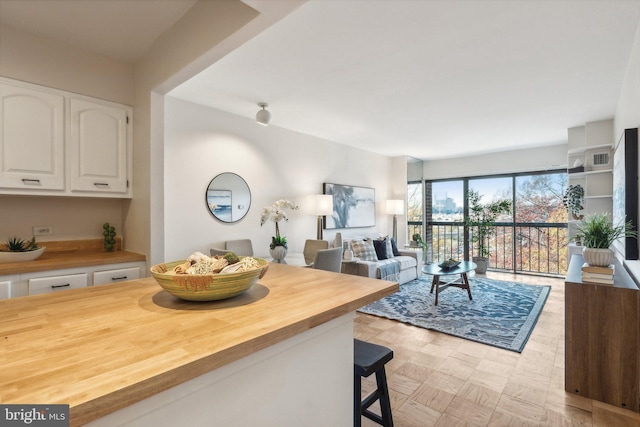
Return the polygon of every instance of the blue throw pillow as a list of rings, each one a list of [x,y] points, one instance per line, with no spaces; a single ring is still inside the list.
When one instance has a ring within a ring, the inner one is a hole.
[[[373,240],[373,242],[375,250],[378,260],[383,260],[388,258],[386,241],[385,240],[375,239],[377,240]]]
[[[397,246],[396,242],[394,238],[391,238],[392,251],[394,256],[400,256],[400,254],[397,248]]]

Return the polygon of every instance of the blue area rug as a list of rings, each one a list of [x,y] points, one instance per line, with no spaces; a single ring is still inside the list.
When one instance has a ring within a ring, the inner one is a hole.
[[[426,275],[400,286],[400,291],[359,309],[360,312],[375,315],[505,349],[517,352],[522,351],[535,325],[550,292],[550,286],[534,286],[514,282],[500,281],[477,277],[469,279],[473,300],[469,301],[467,290],[451,287],[440,292],[438,306],[434,306],[435,292],[430,295],[431,277]],[[447,276],[442,276],[440,281],[447,281]]]

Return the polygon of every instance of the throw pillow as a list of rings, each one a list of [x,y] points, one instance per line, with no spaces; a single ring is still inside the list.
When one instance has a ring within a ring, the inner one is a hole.
[[[351,240],[351,246],[354,256],[364,261],[371,261],[375,262],[378,261],[375,249],[373,244],[371,240]]]
[[[378,260],[383,260],[388,258],[388,251],[386,243],[386,239],[375,239],[377,240],[373,240],[374,247]]]
[[[392,239],[388,236],[387,235],[384,239],[384,240],[386,247],[386,252],[388,256],[388,258],[392,258],[396,256],[393,251],[393,246],[391,241]]]
[[[400,254],[397,248],[397,245],[395,239],[391,238],[392,252],[394,256],[400,256]]]

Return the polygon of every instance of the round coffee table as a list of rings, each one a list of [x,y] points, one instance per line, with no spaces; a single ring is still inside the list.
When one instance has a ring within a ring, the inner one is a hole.
[[[422,269],[423,273],[432,275],[433,277],[430,293],[433,293],[434,287],[436,291],[435,302],[436,306],[438,303],[439,292],[449,287],[456,287],[467,290],[470,301],[472,298],[467,273],[475,269],[477,265],[470,261],[462,261],[458,266],[448,269],[443,269],[436,264],[426,264]],[[459,276],[447,282],[440,282],[440,276],[450,275]]]

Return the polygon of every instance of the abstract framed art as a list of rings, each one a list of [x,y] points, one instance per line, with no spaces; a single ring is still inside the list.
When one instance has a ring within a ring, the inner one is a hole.
[[[625,129],[616,146],[614,152],[613,185],[613,225],[619,225],[630,221],[634,231],[638,231],[638,217],[639,213],[638,196],[639,185],[638,162],[638,128]],[[639,250],[638,239],[627,237],[617,240],[613,245],[614,249],[626,260],[637,260],[639,256]]]
[[[333,215],[324,217],[324,229],[335,229],[369,227],[375,226],[375,190],[371,188],[329,183],[323,183],[323,194],[333,195]]]

